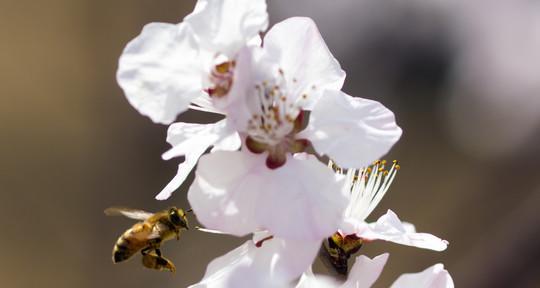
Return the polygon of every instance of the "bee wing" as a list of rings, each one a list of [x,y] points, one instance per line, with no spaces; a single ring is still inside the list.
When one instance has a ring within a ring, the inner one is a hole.
[[[155,223],[157,224],[153,225],[151,232],[146,236],[146,239],[151,240],[161,238],[162,234],[162,231],[165,231],[169,229],[169,228],[161,223]]]
[[[109,216],[120,216],[120,215],[133,219],[142,221],[147,219],[153,215],[153,213],[147,212],[142,210],[134,209],[123,207],[111,207],[104,210],[104,213]]]

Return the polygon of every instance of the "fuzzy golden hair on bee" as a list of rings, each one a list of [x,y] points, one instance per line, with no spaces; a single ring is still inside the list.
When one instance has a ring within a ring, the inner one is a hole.
[[[118,239],[113,247],[112,258],[113,263],[117,263],[125,261],[129,259],[135,254],[140,251],[142,255],[142,263],[144,267],[156,270],[174,272],[176,269],[172,261],[162,256],[160,248],[162,243],[175,238],[179,240],[181,231],[189,229],[188,221],[184,210],[174,207],[154,213],[146,212],[146,211],[122,207],[111,207],[104,211],[107,216],[122,216],[141,221],[136,223],[122,234]]]

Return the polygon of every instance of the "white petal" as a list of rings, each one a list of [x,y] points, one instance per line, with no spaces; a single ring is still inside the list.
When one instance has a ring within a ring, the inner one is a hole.
[[[378,256],[372,259],[365,256],[361,255],[357,257],[354,264],[349,273],[348,279],[340,288],[368,288],[372,286],[374,282],[378,279],[388,259],[389,254],[385,253]]]
[[[167,141],[173,146],[170,150],[163,154],[163,159],[168,160],[174,157],[185,156],[185,161],[179,164],[177,174],[156,197],[157,200],[163,200],[168,199],[173,192],[180,187],[197,163],[199,158],[210,146],[215,145],[223,150],[235,150],[239,148],[240,144],[239,136],[236,132],[229,130],[225,120],[220,121],[212,124],[185,123],[181,122],[172,124],[168,130]]]
[[[392,285],[391,288],[454,288],[453,280],[448,271],[444,269],[444,265],[439,263],[434,265],[423,271],[418,273],[410,273],[401,275]]]
[[[318,275],[320,276],[314,275],[311,268],[303,274],[295,288],[335,288],[340,287],[340,283],[331,277]]]
[[[178,114],[186,110],[190,102],[202,94],[202,71],[200,65],[198,49],[193,33],[188,25],[182,24],[151,23],[145,26],[140,34],[128,44],[119,60],[119,65],[117,73],[117,81],[122,88],[129,102],[142,114],[151,118],[154,122],[167,124],[173,122]]]
[[[177,173],[169,183],[156,195],[155,200],[165,200],[169,198],[183,183],[195,166],[198,160],[201,156],[211,144],[206,145],[202,145],[192,150],[185,155],[185,161],[179,164],[178,167]]]
[[[290,239],[303,239],[320,240],[336,231],[343,212],[347,204],[347,197],[340,189],[341,182],[330,169],[313,157],[303,161],[289,157],[285,165],[275,170],[268,169],[265,164],[266,155],[257,155],[244,151],[239,152],[217,152],[201,157],[194,182],[188,193],[188,199],[199,221],[208,228],[222,231],[239,236],[245,235],[258,229],[268,229],[274,236]]]
[[[213,99],[213,104],[227,114],[227,118],[233,127],[239,131],[245,131],[249,120],[253,114],[249,108],[250,102],[253,98],[253,91],[255,83],[254,73],[258,70],[259,66],[257,66],[254,53],[258,53],[259,55],[260,48],[247,47],[243,47],[239,52],[236,60],[236,64],[234,70],[234,80],[231,89],[226,97],[223,97],[219,99]]]
[[[344,217],[344,218],[340,224],[338,231],[342,233],[340,234],[347,235],[356,234],[360,234],[364,232],[364,230],[369,229],[369,224],[365,222],[354,217]]]
[[[246,177],[252,169],[257,166],[258,162],[254,157],[242,157],[242,152],[224,152],[219,151],[201,157],[195,179],[188,192],[188,200],[199,222],[208,228],[239,236],[246,235],[261,228],[254,217],[258,196],[255,177]]]
[[[185,22],[190,23],[194,30],[201,44],[205,49],[224,54],[232,58],[238,51],[241,47],[245,45],[261,32],[267,29],[268,23],[268,17],[265,0],[198,0],[195,8],[193,12],[185,18]]]
[[[222,151],[233,151],[238,150],[241,146],[242,141],[239,134],[237,132],[233,131],[230,134],[223,136],[220,140],[215,143],[213,148],[212,148],[211,152]]]
[[[304,137],[310,140],[317,152],[328,156],[342,168],[361,168],[367,166],[388,152],[401,136],[402,130],[397,126],[393,113],[379,102],[365,99],[352,97],[340,91],[327,90],[314,108],[310,116],[310,120],[307,129],[302,131],[299,137]]]
[[[316,276],[310,269],[303,274],[296,288],[309,288],[313,287],[320,288],[368,288],[372,286],[374,282],[378,279],[387,261],[389,254],[385,253],[378,256],[372,259],[362,255],[357,257],[353,266],[345,283],[341,284],[329,277],[325,276]]]
[[[261,176],[261,185],[267,186],[261,189],[260,200],[260,206],[256,211],[260,222],[269,230],[282,237],[297,239],[301,239],[307,236],[311,239],[320,239],[334,233],[337,229],[348,202],[348,196],[341,191],[342,180],[338,180],[332,170],[317,160],[313,155],[306,160],[300,160],[289,157],[285,165],[275,170],[265,169]]]
[[[241,246],[221,257],[214,259],[208,266],[205,274],[201,282],[191,286],[195,288],[208,287],[218,288],[225,287],[287,287],[290,282],[296,279],[309,267],[316,256],[320,246],[320,242],[294,241],[275,238],[263,242],[261,247],[256,247],[254,241],[250,240]]]
[[[207,112],[224,115],[225,113],[214,105],[212,100],[208,94],[202,94],[191,102],[191,104],[188,108],[199,111]]]
[[[448,242],[428,233],[416,233],[412,224],[401,222],[397,215],[392,211],[388,209],[387,213],[379,218],[376,223],[369,224],[369,228],[358,232],[357,236],[370,240],[384,240],[404,245],[433,250],[438,251],[442,251],[446,249],[448,245]]]
[[[311,109],[313,104],[320,98],[321,94],[324,89],[341,89],[345,78],[345,73],[341,68],[338,62],[332,55],[319,32],[314,22],[310,18],[300,17],[293,17],[276,24],[272,27],[264,37],[263,48],[272,57],[276,58],[288,79],[296,78],[299,84],[304,86],[302,90],[308,95],[308,101],[303,108],[307,109]],[[311,90],[312,86],[315,86],[315,91]]]
[[[170,159],[188,154],[194,149],[201,146],[208,147],[218,140],[221,135],[221,131],[225,126],[225,122],[223,120],[213,124],[205,124],[178,122],[169,126],[167,133],[167,142],[173,147],[162,155],[163,160],[170,160]]]

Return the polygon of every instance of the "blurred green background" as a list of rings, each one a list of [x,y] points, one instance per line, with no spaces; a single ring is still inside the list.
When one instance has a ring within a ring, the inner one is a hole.
[[[316,21],[327,44],[348,74],[344,90],[349,94],[381,101],[395,112],[405,135],[386,159],[399,159],[403,166],[393,186],[370,219],[375,219],[388,209],[394,210],[404,220],[414,223],[419,231],[432,233],[450,241],[449,250],[440,253],[378,242],[367,245],[360,251],[372,257],[387,250],[391,257],[376,287],[387,287],[401,273],[420,271],[438,262],[443,262],[452,275],[457,287],[539,287],[540,197],[539,146],[540,48],[539,4],[528,1],[517,1],[500,4],[484,1],[362,1],[269,0],[271,24],[292,16],[310,16]],[[167,242],[163,250],[179,267],[176,275],[144,270],[137,259],[121,265],[113,265],[110,258],[113,245],[119,235],[132,224],[131,220],[105,217],[102,212],[107,206],[120,205],[154,211],[170,206],[186,207],[186,184],[166,202],[154,201],[154,196],[175,175],[178,159],[165,162],[159,156],[169,148],[165,142],[166,126],[157,125],[139,114],[129,105],[115,81],[117,60],[125,44],[139,33],[144,24],[151,22],[178,22],[191,11],[195,1],[171,0],[52,0],[46,1],[0,0],[0,140],[1,236],[0,287],[184,287],[200,280],[209,261],[242,243],[244,239],[188,231],[179,242]],[[202,121],[195,113],[186,113],[181,120]]]

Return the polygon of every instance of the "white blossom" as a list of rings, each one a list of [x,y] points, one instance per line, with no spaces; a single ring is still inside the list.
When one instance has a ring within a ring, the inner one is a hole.
[[[200,160],[194,183],[188,192],[188,199],[199,221],[206,227],[241,236],[260,229],[267,230],[282,238],[320,240],[335,232],[347,204],[348,192],[344,193],[342,180],[316,158],[303,153],[310,143],[320,155],[327,155],[339,164],[348,167],[360,167],[377,159],[389,150],[401,135],[401,129],[397,126],[393,113],[378,102],[349,96],[340,91],[345,75],[325,44],[312,19],[295,17],[279,23],[270,29],[264,38],[262,47],[250,47],[242,49],[236,61],[235,80],[230,91],[227,118],[242,136],[248,149],[237,152],[220,152],[204,156]],[[303,130],[304,111],[310,111],[308,126]]]
[[[185,17],[184,21],[178,24],[158,23],[151,23],[145,26],[140,34],[126,46],[119,61],[117,79],[129,102],[142,114],[149,117],[156,123],[169,124],[175,120],[178,115],[189,108],[214,113],[225,114],[224,109],[228,104],[228,93],[234,80],[234,68],[237,55],[241,48],[247,45],[258,45],[260,41],[259,33],[267,29],[268,19],[265,0],[198,0],[193,12]],[[163,155],[164,160],[185,155],[185,161],[179,165],[177,174],[156,198],[162,200],[168,198],[183,182],[207,148],[213,145],[219,150],[237,150],[240,145],[240,139],[236,132],[229,128],[225,120],[214,124],[206,125],[191,123],[175,123],[168,131],[168,142],[174,147]]]
[[[129,102],[142,114],[151,118],[154,122],[168,124],[174,121],[177,115],[188,109],[192,103],[204,110],[219,111],[208,97],[214,93],[219,97],[226,95],[233,80],[231,73],[237,55],[241,48],[258,37],[259,32],[264,31],[268,24],[265,0],[199,0],[193,12],[185,17],[184,21],[178,24],[152,23],[146,25],[141,33],[126,46],[119,61],[117,80],[124,91]]]

